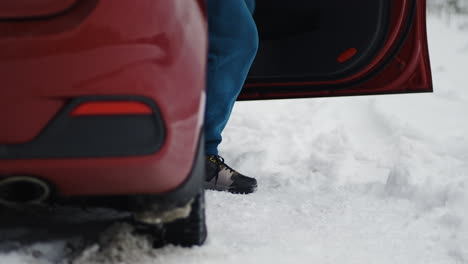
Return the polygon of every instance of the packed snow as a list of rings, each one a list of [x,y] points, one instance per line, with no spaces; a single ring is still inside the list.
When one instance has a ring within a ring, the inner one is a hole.
[[[468,91],[466,83],[468,64],[468,35],[465,20],[430,17],[428,21],[429,40],[435,92],[431,94],[397,95],[269,101],[263,102],[241,102],[236,105],[232,118],[225,132],[221,153],[231,166],[259,180],[259,190],[252,195],[237,195],[211,191],[207,192],[207,210],[209,237],[205,245],[188,249],[174,246],[153,250],[147,239],[133,234],[130,226],[120,224],[105,232],[99,242],[71,255],[69,245],[63,241],[40,243],[11,252],[0,253],[0,264],[30,264],[71,263],[75,264],[120,263],[144,264],[153,263],[331,263],[335,264],[370,263],[468,263]]]

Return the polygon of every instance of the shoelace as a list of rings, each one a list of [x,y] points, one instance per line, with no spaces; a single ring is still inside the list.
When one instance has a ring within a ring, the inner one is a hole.
[[[218,155],[213,155],[209,157],[209,159],[217,164],[216,172],[215,177],[215,185],[217,185],[217,182],[219,177],[219,173],[221,170],[221,166],[223,166],[232,173],[235,173],[236,171],[230,167],[224,162],[224,158]]]

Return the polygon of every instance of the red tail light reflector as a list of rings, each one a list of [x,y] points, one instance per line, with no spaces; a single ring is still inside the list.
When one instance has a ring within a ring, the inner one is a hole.
[[[94,102],[89,102],[83,103],[79,105],[71,112],[71,116],[85,116],[108,115],[149,115],[153,113],[152,109],[146,104],[141,102],[131,101],[98,101]]]
[[[357,49],[353,48],[351,48],[345,51],[341,54],[338,56],[337,60],[339,63],[343,63],[347,61],[357,54]]]

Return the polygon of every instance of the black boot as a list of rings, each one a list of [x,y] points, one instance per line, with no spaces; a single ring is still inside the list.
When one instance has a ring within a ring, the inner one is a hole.
[[[227,191],[232,193],[241,194],[246,194],[254,192],[257,188],[257,183],[256,179],[243,175],[239,173],[225,164],[223,158],[219,156],[206,156],[206,171],[205,188],[210,190]]]

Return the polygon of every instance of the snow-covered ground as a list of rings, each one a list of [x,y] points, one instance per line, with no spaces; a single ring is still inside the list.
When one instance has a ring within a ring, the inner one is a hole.
[[[245,174],[255,176],[259,181],[259,191],[249,196],[215,192],[207,192],[207,209],[209,238],[204,246],[188,249],[170,246],[155,251],[144,238],[131,235],[126,225],[111,231],[112,240],[101,246],[93,245],[73,259],[73,264],[110,263],[179,263],[354,263],[468,263],[468,87],[465,83],[468,72],[468,32],[462,29],[456,19],[448,23],[440,18],[430,17],[428,23],[430,48],[435,90],[434,94],[399,95],[238,103],[224,137],[222,152],[228,163]],[[0,254],[0,263],[11,264],[27,263],[44,264],[62,262],[66,251],[62,242],[32,245],[19,251]]]

